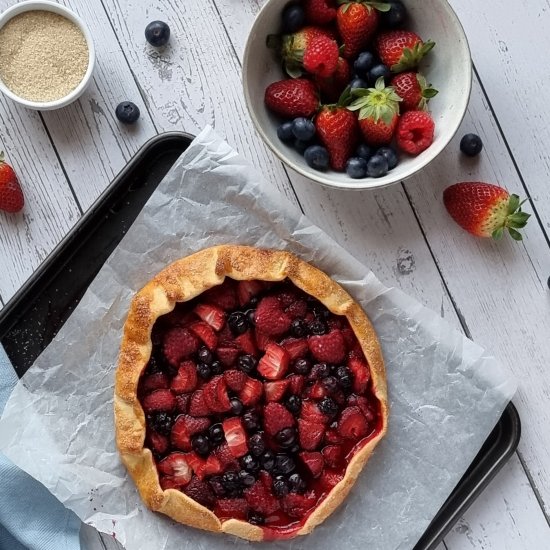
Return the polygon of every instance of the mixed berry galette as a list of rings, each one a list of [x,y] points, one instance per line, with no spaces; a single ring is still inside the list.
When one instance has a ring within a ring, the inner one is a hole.
[[[250,540],[282,539],[309,533],[343,501],[374,448],[386,432],[388,411],[385,374],[380,348],[373,328],[359,305],[327,275],[290,253],[237,246],[221,246],[206,249],[173,263],[151,280],[134,298],[126,322],[116,378],[115,413],[117,444],[122,458],[147,506],[180,522],[210,531],[230,533]]]

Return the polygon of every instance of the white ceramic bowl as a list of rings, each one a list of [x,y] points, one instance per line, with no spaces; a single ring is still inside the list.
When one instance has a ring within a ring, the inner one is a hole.
[[[279,140],[276,131],[280,120],[266,109],[264,102],[264,91],[269,84],[285,77],[273,51],[266,47],[266,35],[280,33],[281,11],[289,0],[268,0],[256,18],[247,40],[242,71],[245,98],[252,120],[264,141],[282,161],[302,175],[327,186],[343,189],[373,189],[396,183],[415,174],[429,163],[444,149],[456,132],[465,114],[470,95],[472,76],[470,52],[464,31],[458,18],[446,0],[404,0],[410,15],[410,21],[407,28],[416,32],[425,40],[432,39],[437,44],[421,64],[420,70],[440,93],[430,102],[430,109],[436,125],[434,144],[415,158],[402,154],[399,165],[382,178],[351,179],[346,174],[333,171],[321,172],[310,168],[299,153]]]
[[[17,103],[28,108],[38,110],[52,110],[67,106],[78,98],[84,91],[91,80],[95,64],[95,49],[92,37],[90,32],[82,19],[69,9],[62,5],[46,0],[35,1],[29,0],[14,5],[3,12],[0,16],[0,29],[12,18],[24,12],[35,10],[49,11],[65,17],[77,25],[83,34],[86,40],[89,54],[87,71],[78,86],[67,95],[54,101],[44,102],[36,102],[25,99],[17,95],[12,91],[0,80],[0,91]]]

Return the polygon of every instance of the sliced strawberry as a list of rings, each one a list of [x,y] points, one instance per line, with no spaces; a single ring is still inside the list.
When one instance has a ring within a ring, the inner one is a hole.
[[[252,486],[244,492],[246,500],[251,509],[252,509],[263,514],[271,514],[278,510],[280,506],[278,500],[269,489],[267,489],[261,481],[256,481]]]
[[[313,478],[317,478],[321,473],[323,469],[324,465],[324,461],[323,456],[320,452],[310,452],[305,451],[298,454],[300,459],[311,474]]]
[[[162,490],[173,489],[178,489],[178,490],[184,485],[177,480],[170,476],[161,476],[163,475],[159,476],[159,482],[162,489]]]
[[[304,401],[302,404],[301,414],[300,417],[304,420],[309,422],[318,423],[324,424],[328,421],[327,417],[322,413],[315,402],[311,401]]]
[[[318,499],[317,499],[312,491],[303,495],[295,493],[290,493],[282,498],[282,508],[291,518],[303,518],[316,504]]]
[[[366,397],[362,396],[352,395],[348,397],[348,404],[351,406],[357,406],[361,411],[365,417],[368,422],[372,422],[375,416],[373,407]]]
[[[166,412],[174,410],[176,406],[176,401],[175,397],[169,389],[159,389],[144,397],[142,404],[143,408],[146,413],[161,412]]]
[[[255,338],[258,349],[262,351],[265,351],[269,344],[274,343],[273,338],[269,335],[256,327],[255,332]]]
[[[209,304],[198,304],[193,310],[198,316],[215,330],[219,332],[225,323],[226,318],[226,314],[223,309],[213,305]]]
[[[140,390],[144,393],[150,393],[155,390],[162,389],[168,389],[170,385],[169,377],[165,374],[160,372],[142,377]]]
[[[227,387],[223,375],[219,375],[214,377],[207,383],[203,386],[205,403],[211,412],[228,412],[231,408],[229,397],[227,393]]]
[[[308,352],[308,341],[304,338],[287,338],[281,342],[281,346],[285,348],[289,355],[291,361],[294,361],[298,359],[304,358]]]
[[[340,466],[343,456],[343,451],[341,445],[328,445],[322,449],[322,454],[326,465],[330,468],[336,468]]]
[[[218,337],[212,328],[209,324],[203,321],[198,321],[189,326],[190,331],[192,331],[210,350],[214,350],[217,347]]]
[[[237,287],[237,293],[240,306],[244,306],[248,304],[250,300],[259,294],[263,291],[265,287],[263,283],[259,281],[255,280],[249,280],[245,281],[239,281]]]
[[[191,416],[198,417],[205,416],[211,413],[211,412],[206,403],[204,394],[204,390],[197,390],[192,394],[191,399],[189,405],[189,413]]]
[[[344,339],[340,330],[333,330],[326,334],[310,336],[308,340],[309,348],[311,353],[316,360],[336,364],[342,362],[345,358],[346,351]]]
[[[163,352],[168,362],[174,367],[178,367],[182,360],[187,359],[197,351],[199,346],[199,341],[195,335],[190,332],[187,328],[175,327],[166,333],[163,343]]]
[[[201,299],[218,307],[226,311],[234,310],[238,304],[235,281],[226,277],[224,284],[213,287],[202,294]]]
[[[153,431],[148,434],[147,438],[149,445],[152,451],[161,455],[167,452],[169,445],[169,441],[167,437],[163,435]]]
[[[220,459],[213,454],[210,454],[208,457],[204,466],[204,475],[207,476],[212,475],[216,475],[222,473],[224,469],[224,467]]]
[[[352,406],[343,410],[338,424],[339,433],[345,438],[350,439],[359,439],[366,436],[369,432],[369,428],[368,423],[365,417],[357,406]]]
[[[303,375],[294,374],[287,377],[287,379],[289,382],[289,390],[292,395],[301,395],[305,384],[305,379]]]
[[[196,388],[197,384],[197,370],[194,361],[189,360],[181,363],[178,372],[171,382],[171,389],[176,393],[185,393],[190,392]]]
[[[226,498],[218,500],[214,509],[214,513],[217,517],[224,518],[232,518],[245,520],[247,518],[249,507],[245,498],[233,498],[229,499]]]
[[[313,451],[319,446],[323,438],[325,430],[324,424],[312,422],[306,420],[298,419],[298,427],[299,441],[302,448],[307,451]]]
[[[205,472],[206,460],[205,460],[199,456],[194,452],[191,452],[186,454],[187,461],[195,474],[202,480],[204,479],[206,475]]]
[[[322,488],[328,491],[332,490],[343,478],[343,474],[337,471],[331,470],[326,468],[321,474],[320,479],[319,477],[319,482]]]
[[[239,394],[239,398],[245,406],[251,406],[257,403],[261,399],[263,392],[263,385],[261,381],[253,378],[247,377],[245,384],[243,388]]]
[[[245,384],[247,377],[245,373],[241,371],[232,369],[224,372],[223,376],[227,386],[230,390],[238,392],[242,390]]]
[[[238,458],[248,453],[248,450],[246,434],[242,424],[241,419],[237,417],[235,417],[224,420],[222,424],[225,436],[229,449],[234,457]]]
[[[279,403],[267,403],[264,408],[264,428],[269,435],[274,436],[281,430],[285,428],[294,426],[295,420],[292,414],[284,406]]]
[[[317,380],[309,390],[308,395],[311,399],[319,400],[328,395],[328,393],[325,387],[321,382],[322,381]]]
[[[210,419],[205,417],[193,417],[189,415],[179,415],[172,428],[171,437],[172,444],[179,449],[187,451],[191,449],[191,437],[196,434],[206,430],[211,424]]]
[[[160,473],[170,476],[174,482],[179,486],[182,486],[188,484],[192,476],[192,470],[188,461],[188,455],[180,452],[173,452],[157,464],[157,467]]]
[[[188,410],[189,405],[191,398],[191,394],[181,394],[176,396],[176,412],[184,414],[188,412]]]
[[[298,318],[302,318],[306,315],[307,311],[307,302],[302,299],[298,299],[291,304],[285,309],[285,313],[293,320]]]
[[[284,379],[282,380],[268,382],[264,383],[264,389],[265,397],[266,401],[271,402],[280,402],[286,391],[289,385],[289,379]]]
[[[218,346],[222,347],[236,347],[234,340],[235,338],[227,322],[218,334]]]
[[[363,394],[367,388],[370,377],[370,372],[367,362],[357,357],[351,357],[348,361],[347,366],[351,371],[353,375],[353,391],[357,394]]]
[[[260,360],[257,369],[260,374],[266,378],[272,380],[282,379],[288,369],[290,360],[288,352],[282,347],[274,343],[272,343],[267,346],[264,356]]]
[[[233,367],[240,353],[239,349],[233,346],[221,346],[217,348],[216,353],[220,361],[224,366],[228,368]]]
[[[229,466],[237,464],[234,456],[226,442],[225,442],[216,447],[213,453],[218,459],[221,463],[223,467],[227,469]]]
[[[276,296],[265,296],[260,302],[256,310],[255,319],[255,323],[257,328],[270,336],[280,336],[289,330],[291,323],[291,319],[283,310],[279,301]]]
[[[257,349],[255,340],[254,335],[252,330],[248,330],[235,338],[235,342],[241,351],[245,353],[245,354],[256,355]]]
[[[327,444],[341,444],[343,441],[343,439],[336,429],[332,428],[328,428],[325,433],[324,440]]]

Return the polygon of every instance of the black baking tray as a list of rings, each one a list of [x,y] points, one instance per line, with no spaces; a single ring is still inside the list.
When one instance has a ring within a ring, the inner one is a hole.
[[[52,339],[76,306],[89,285],[131,225],[154,190],[194,137],[177,131],[158,135],[147,142],[69,233],[0,312],[0,339],[18,374],[22,376]],[[510,403],[474,461],[413,550],[433,550],[516,450],[520,438],[521,426],[516,408]]]

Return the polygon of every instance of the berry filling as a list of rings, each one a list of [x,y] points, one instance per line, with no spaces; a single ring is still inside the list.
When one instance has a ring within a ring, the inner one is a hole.
[[[152,329],[153,350],[149,362],[140,379],[138,395],[146,417],[146,446],[153,452],[161,488],[179,490],[211,510],[222,520],[238,518],[263,527],[265,539],[289,538],[297,531],[311,513],[343,477],[351,457],[382,429],[380,403],[373,393],[369,366],[355,335],[345,317],[334,315],[317,300],[301,291],[290,282],[235,281],[227,277],[224,283],[207,291],[189,302],[178,303],[173,311],[159,318]]]

